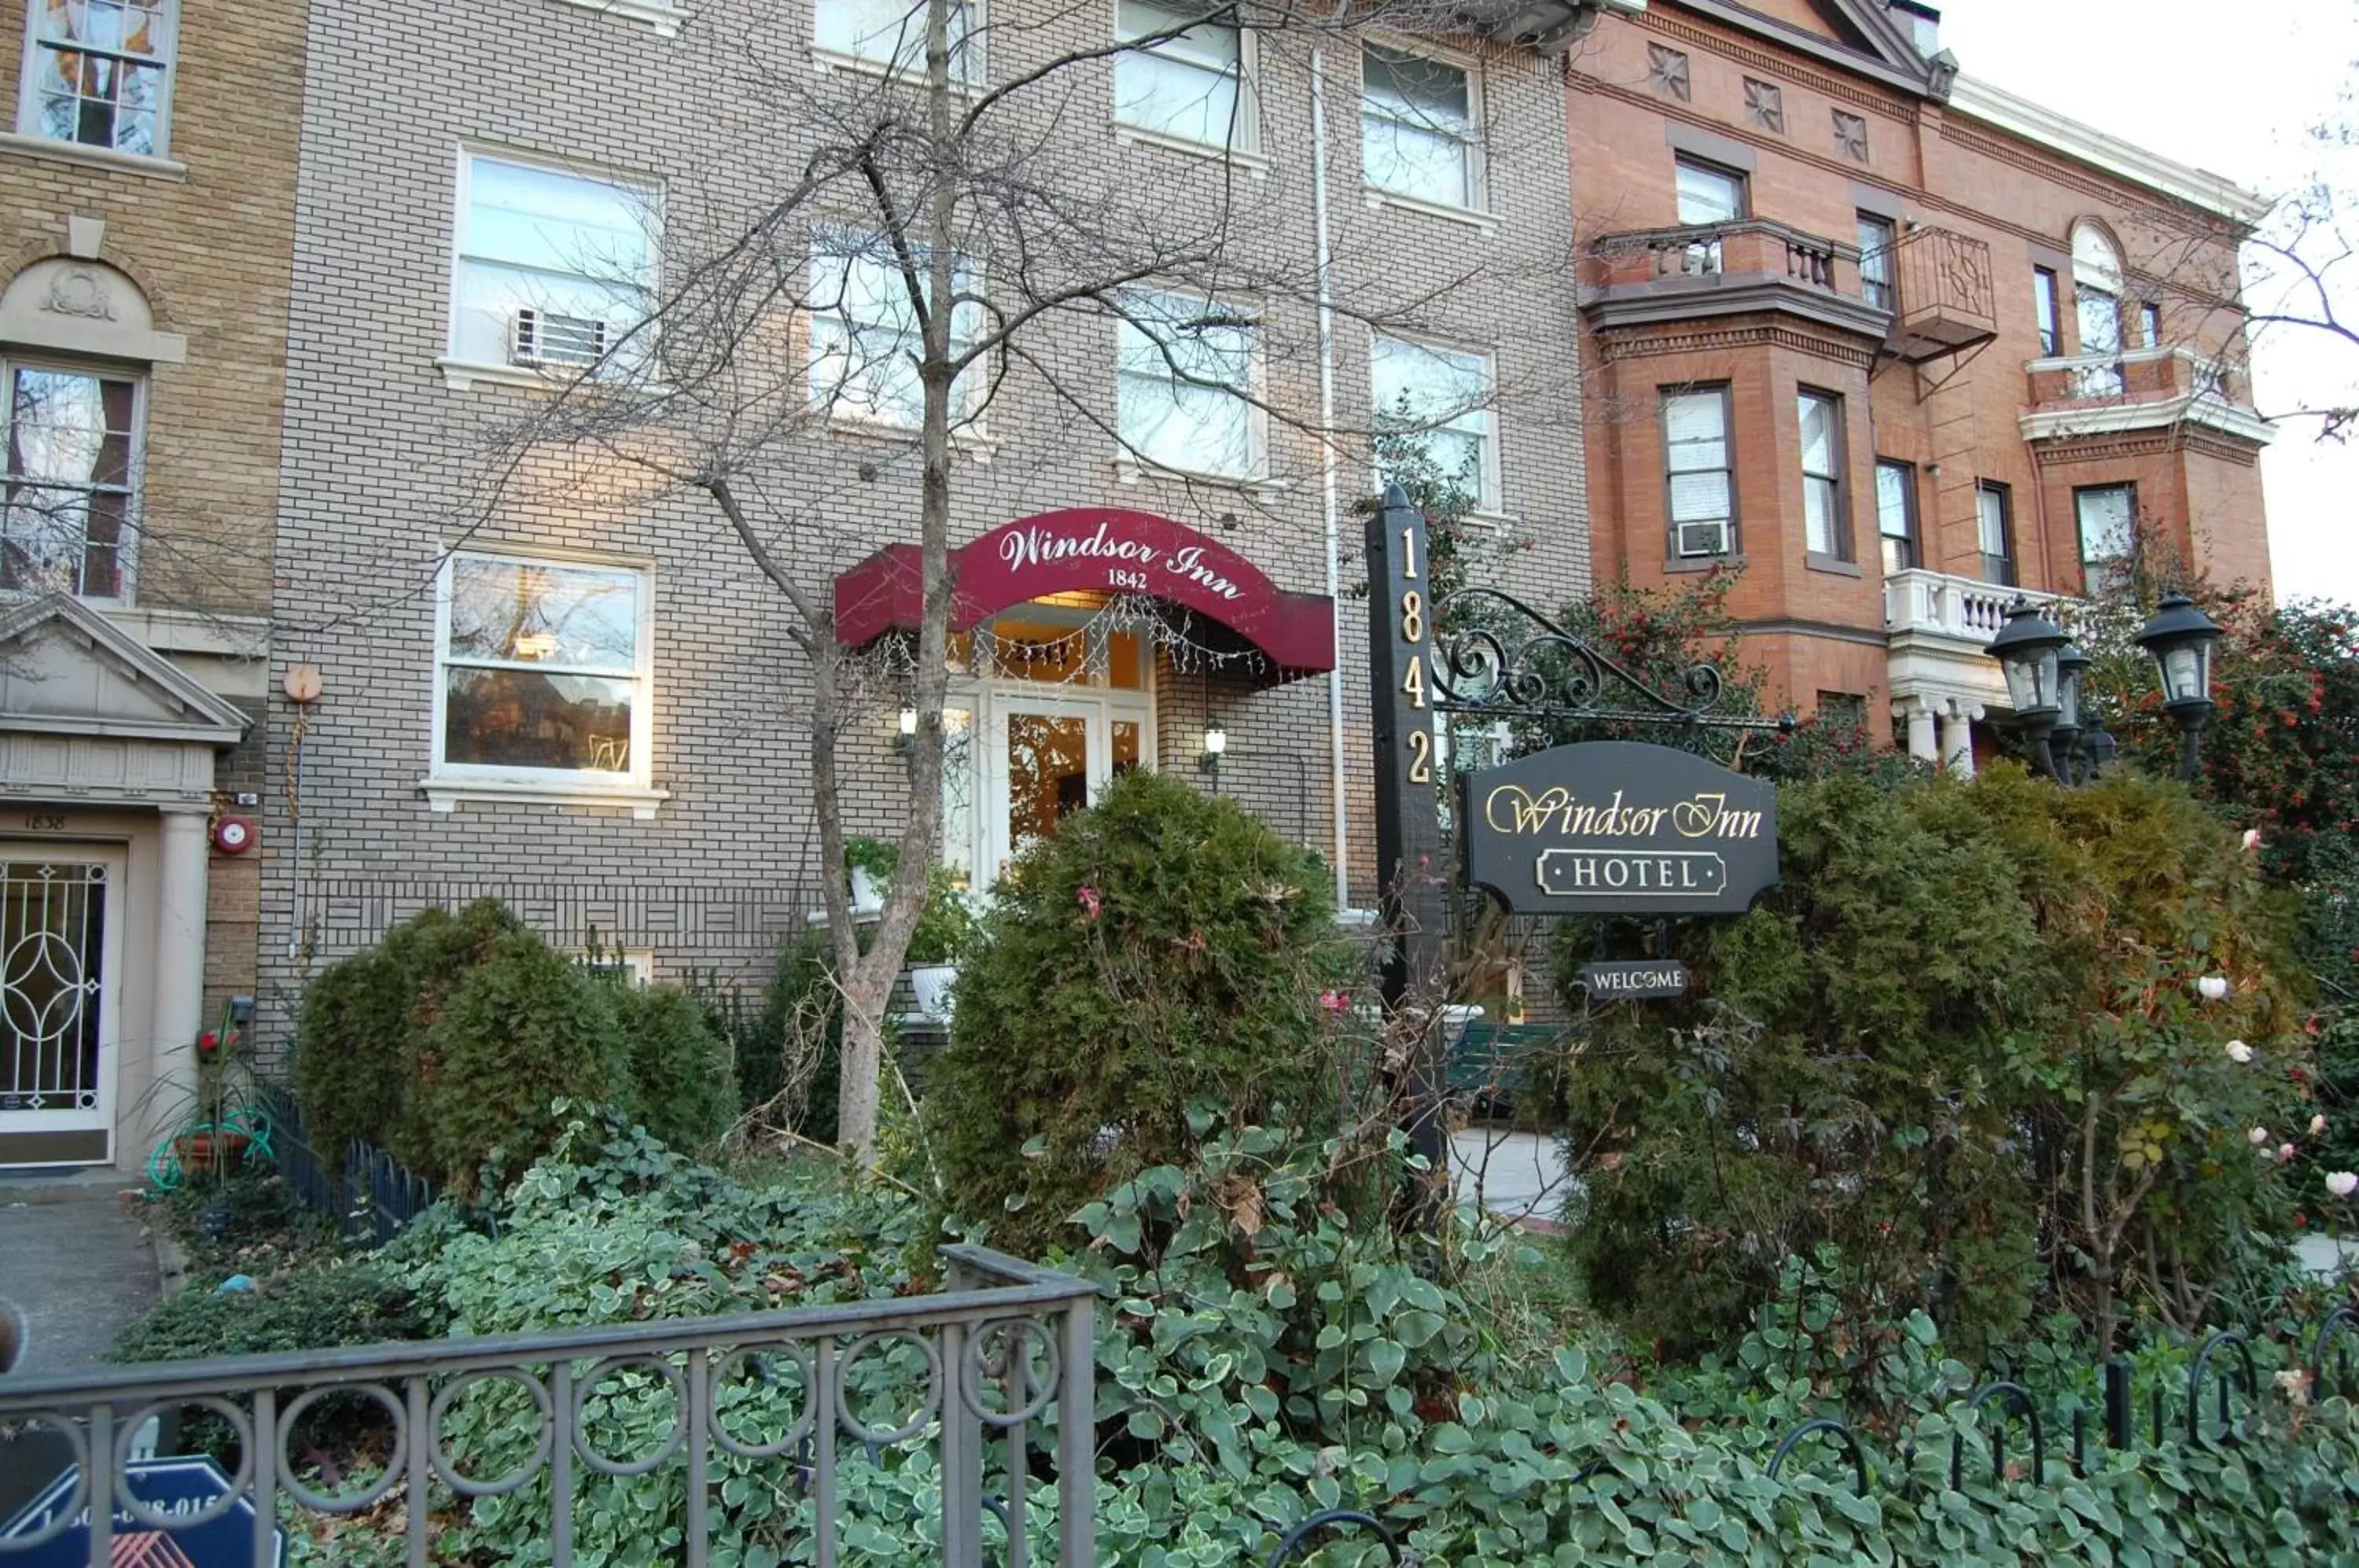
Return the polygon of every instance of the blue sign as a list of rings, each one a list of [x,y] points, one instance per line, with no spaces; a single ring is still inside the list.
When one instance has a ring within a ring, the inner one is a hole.
[[[113,1564],[148,1568],[250,1568],[256,1513],[251,1497],[242,1497],[218,1516],[183,1528],[166,1530],[137,1519],[117,1505],[113,1515]],[[168,1517],[195,1516],[213,1507],[232,1490],[229,1478],[211,1458],[200,1456],[132,1460],[125,1467],[128,1493],[155,1513]],[[84,1568],[90,1560],[89,1499],[84,1499],[72,1524],[38,1545],[27,1550],[0,1552],[0,1563],[9,1568]],[[73,1466],[0,1529],[0,1542],[14,1542],[44,1534],[72,1500],[80,1477],[80,1466]],[[270,1562],[283,1562],[284,1534],[274,1529]]]

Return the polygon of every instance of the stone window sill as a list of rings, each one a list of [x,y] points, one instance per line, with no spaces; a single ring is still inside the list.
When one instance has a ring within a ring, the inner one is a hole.
[[[926,85],[923,60],[916,60],[911,69],[902,69],[886,61],[814,45],[810,52],[815,70],[821,74],[852,74],[922,88]],[[949,84],[953,92],[971,99],[976,96],[980,87],[971,72],[981,62],[970,60],[970,75],[953,80]]]
[[[687,12],[680,6],[659,0],[560,0],[564,4],[628,20],[648,24],[658,36],[669,38],[677,36]]]
[[[826,424],[830,433],[853,440],[912,447],[919,441],[922,433],[919,429],[841,414],[831,414]],[[953,428],[948,434],[952,450],[971,458],[978,463],[987,464],[998,454],[1000,443],[986,430],[973,423]]]
[[[1706,572],[1722,567],[1740,567],[1745,564],[1746,557],[1742,552],[1721,555],[1686,557],[1668,556],[1664,563],[1664,572],[1671,573],[1688,573]]]
[[[1288,482],[1266,477],[1240,476],[1175,469],[1142,462],[1127,455],[1115,457],[1112,462],[1118,484],[1135,485],[1148,480],[1187,485],[1233,490],[1257,497],[1269,497],[1284,494],[1293,487]]]
[[[178,159],[127,153],[114,149],[16,133],[0,133],[0,151],[49,160],[173,180],[185,180],[188,165]]]
[[[1806,552],[1806,570],[1858,578],[1864,574],[1859,562],[1816,551]]]
[[[1199,142],[1190,138],[1118,123],[1114,128],[1116,142],[1158,147],[1215,162],[1228,162],[1254,178],[1265,178],[1272,168],[1269,159],[1256,153],[1225,146]]]
[[[1365,203],[1372,210],[1393,209],[1431,216],[1467,226],[1487,234],[1496,232],[1501,223],[1495,214],[1476,209],[1435,201],[1372,186],[1363,186]]]
[[[669,790],[625,786],[602,787],[559,783],[429,777],[417,785],[433,812],[452,813],[462,803],[506,803],[628,810],[636,821],[653,821],[658,806],[669,798]]]

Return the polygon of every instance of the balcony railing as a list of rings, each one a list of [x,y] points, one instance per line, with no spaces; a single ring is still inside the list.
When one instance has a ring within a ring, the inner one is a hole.
[[[2183,420],[2207,425],[2258,443],[2269,441],[2273,429],[2249,406],[2249,384],[2239,370],[2180,346],[2148,346],[2102,354],[2039,358],[2027,365],[2028,403],[2020,419],[2026,440],[2038,441],[2171,425]]]
[[[2061,595],[2031,591],[1928,570],[1911,570],[1892,573],[1885,579],[1886,635],[1911,633],[1936,635],[1979,647],[1987,645],[2003,626],[2009,607],[2018,595],[2038,605],[2052,618],[2069,613],[2068,601]]]
[[[1893,334],[1894,350],[1905,360],[1917,362],[1962,350],[1992,339],[1996,332],[1994,278],[1989,245],[1982,240],[1940,228],[1919,226],[1899,236],[1891,247],[1889,269],[1898,295]]]
[[[1855,249],[1767,220],[1753,219],[1622,234],[1604,237],[1598,245],[1604,288],[1610,289],[1669,278],[1783,278],[1810,289],[1862,297]]]
[[[91,1568],[118,1561],[117,1513],[148,1532],[202,1521],[158,1512],[132,1495],[122,1470],[128,1437],[151,1417],[194,1405],[228,1428],[237,1455],[231,1490],[204,1518],[252,1502],[256,1565],[272,1563],[271,1532],[286,1511],[349,1518],[364,1512],[417,1568],[441,1559],[437,1537],[479,1499],[539,1511],[534,1533],[557,1568],[571,1563],[577,1498],[614,1476],[659,1475],[677,1489],[643,1521],[665,1561],[701,1568],[721,1531],[745,1539],[734,1501],[753,1490],[780,1504],[758,1527],[785,1557],[837,1562],[845,1496],[880,1496],[873,1486],[839,1487],[839,1460],[921,1445],[939,1496],[938,1556],[949,1568],[981,1568],[990,1529],[994,1561],[1018,1568],[1052,1532],[1027,1513],[1043,1502],[1038,1482],[1055,1481],[1057,1563],[1087,1568],[1093,1557],[1093,1287],[981,1247],[944,1247],[948,1292],[729,1316],[86,1370],[0,1380],[0,1425],[46,1426],[62,1434],[80,1465],[77,1483],[34,1532],[0,1540],[0,1568],[19,1552],[39,1552],[87,1515]],[[325,1400],[364,1410],[384,1432],[382,1471],[321,1487],[303,1417]],[[503,1454],[484,1474],[463,1432],[483,1423],[472,1402],[492,1398],[539,1411],[538,1444],[511,1468]],[[615,1455],[601,1413],[619,1399],[669,1409],[632,1454]],[[659,1482],[633,1497],[664,1497]]]

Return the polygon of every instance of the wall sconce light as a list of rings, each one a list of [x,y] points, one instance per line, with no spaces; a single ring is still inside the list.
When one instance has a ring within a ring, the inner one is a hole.
[[[1225,729],[1218,721],[1207,724],[1202,737],[1202,750],[1199,759],[1200,768],[1207,773],[1217,774],[1226,748],[1227,739]]]
[[[897,732],[895,743],[897,750],[907,752],[911,746],[918,729],[918,713],[914,707],[905,706],[898,711]]]

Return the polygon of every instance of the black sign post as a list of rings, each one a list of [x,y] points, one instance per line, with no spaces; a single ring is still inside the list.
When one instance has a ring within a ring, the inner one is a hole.
[[[1395,484],[1366,524],[1372,718],[1375,751],[1376,854],[1380,877],[1382,928],[1391,944],[1381,975],[1386,1018],[1396,1018],[1403,998],[1420,994],[1438,1000],[1448,916],[1439,812],[1432,700],[1434,668],[1433,613],[1424,516]],[[1450,1178],[1441,1115],[1440,1010],[1437,1005],[1425,1018],[1397,1085],[1409,1107],[1405,1127],[1412,1150],[1430,1162],[1424,1207],[1445,1197]]]

